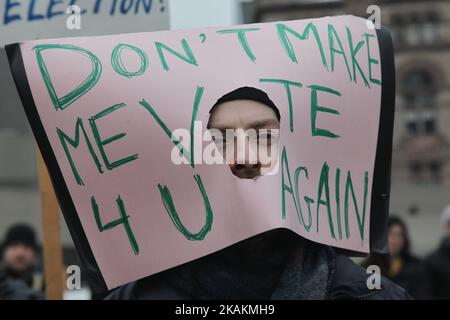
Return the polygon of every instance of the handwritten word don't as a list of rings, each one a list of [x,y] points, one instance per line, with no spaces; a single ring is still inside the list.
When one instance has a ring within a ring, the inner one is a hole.
[[[371,56],[370,43],[374,35],[366,33],[356,39],[347,26],[345,35],[339,35],[332,24],[328,24],[328,39],[322,39],[314,23],[310,22],[303,30],[295,30],[282,23],[275,24],[280,46],[284,49],[287,59],[296,64],[302,59],[301,53],[297,52],[294,47],[294,41],[308,41],[308,45],[315,45],[320,55],[323,67],[330,72],[334,72],[338,63],[344,64],[347,72],[349,81],[356,83],[361,80],[368,89],[374,84],[381,85],[381,80],[375,78],[372,70],[374,65],[379,65],[379,61]],[[93,88],[101,78],[103,63],[95,53],[81,47],[67,44],[43,44],[34,47],[42,75],[53,103],[57,110],[62,110],[68,107]],[[46,65],[43,52],[50,50],[60,50],[76,52],[85,56],[91,60],[91,72],[77,88],[62,97],[58,97]],[[116,45],[111,52],[110,62],[115,72],[123,77],[132,78],[141,76],[149,71],[149,56],[146,49],[124,43]],[[169,46],[161,42],[154,42],[159,63],[165,71],[170,71],[171,67],[169,62],[168,55],[195,68],[201,65],[196,53],[192,50],[192,46],[187,39],[182,38],[179,45],[175,48]],[[259,31],[259,28],[243,28],[239,29],[217,30],[217,36],[222,36],[224,41],[238,41],[244,55],[255,64],[258,54],[253,50],[249,39],[252,33]],[[367,61],[362,62],[359,54],[364,46],[367,51]],[[136,57],[139,61],[138,65],[131,70],[127,58],[135,62]],[[228,37],[234,33],[235,39]],[[324,46],[324,41],[328,41],[328,46]]]

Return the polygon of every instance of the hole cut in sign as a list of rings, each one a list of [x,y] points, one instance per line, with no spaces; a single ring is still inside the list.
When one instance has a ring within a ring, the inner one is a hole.
[[[214,141],[226,164],[228,164],[233,175],[241,179],[253,179],[276,172],[278,167],[280,133],[280,113],[277,107],[265,92],[259,89],[251,87],[242,87],[224,95],[211,107],[208,128]]]

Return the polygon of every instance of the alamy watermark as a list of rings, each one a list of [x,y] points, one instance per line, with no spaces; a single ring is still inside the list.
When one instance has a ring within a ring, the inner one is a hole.
[[[381,271],[379,266],[377,265],[371,265],[367,267],[366,271],[370,276],[367,278],[366,283],[368,289],[371,290],[377,290],[381,289]]]
[[[371,5],[367,7],[366,12],[366,13],[371,15],[367,18],[366,24],[368,29],[372,30],[381,28],[381,8],[377,5]]]
[[[227,129],[223,130],[213,129],[209,129],[203,132],[203,125],[201,121],[195,121],[193,130],[189,130],[182,128],[174,130],[172,134],[171,139],[174,144],[171,154],[171,160],[175,165],[188,164],[253,164],[269,165],[274,162],[278,156],[278,152],[280,132],[279,129]]]
[[[70,15],[69,16],[66,20],[66,26],[68,30],[81,30],[81,16],[82,12],[81,8],[77,5],[70,5],[66,10],[66,14]]]
[[[79,266],[77,265],[71,265],[66,268],[66,273],[68,276],[66,282],[66,288],[69,290],[81,290],[81,270]]]

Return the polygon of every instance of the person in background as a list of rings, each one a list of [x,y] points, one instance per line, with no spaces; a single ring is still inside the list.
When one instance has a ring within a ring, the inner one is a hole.
[[[10,277],[4,272],[0,270],[0,300],[43,300],[46,298],[42,292],[34,290],[28,287],[26,283],[21,280],[16,280]]]
[[[39,292],[43,292],[43,287],[44,283],[42,274],[38,269],[38,263],[39,259],[38,248],[35,232],[29,225],[19,224],[11,227],[7,232],[3,242],[0,247],[0,254],[1,258],[0,265],[0,270],[3,274],[3,277],[7,277],[13,281],[21,281],[29,288]]]
[[[376,265],[380,267],[382,275],[386,277],[406,290],[416,299],[431,299],[431,292],[428,273],[423,264],[418,258],[412,255],[410,247],[410,241],[407,228],[403,220],[395,216],[391,216],[388,221],[388,233],[389,255],[372,255],[362,264],[366,268],[371,265]]]
[[[450,299],[450,204],[443,211],[441,219],[441,223],[445,230],[446,234],[442,240],[440,246],[424,260],[430,275],[432,295],[436,299]]]

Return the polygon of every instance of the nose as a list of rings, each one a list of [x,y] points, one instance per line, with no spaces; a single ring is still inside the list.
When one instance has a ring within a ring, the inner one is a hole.
[[[250,145],[248,137],[245,136],[238,133],[236,137],[234,152],[234,162],[230,166],[233,174],[238,177],[244,179],[252,179],[257,177],[261,175],[261,170],[262,166],[257,156],[256,151],[258,150],[253,150],[252,146]]]

